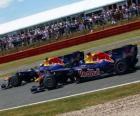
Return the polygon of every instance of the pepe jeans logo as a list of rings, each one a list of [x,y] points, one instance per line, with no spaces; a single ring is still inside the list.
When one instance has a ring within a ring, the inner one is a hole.
[[[82,70],[78,71],[78,72],[81,78],[82,77],[93,77],[101,75],[101,73],[100,69],[96,69],[96,70],[91,69],[91,70],[84,71]]]

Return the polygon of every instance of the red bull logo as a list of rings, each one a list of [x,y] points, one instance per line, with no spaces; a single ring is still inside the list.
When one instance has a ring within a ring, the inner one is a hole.
[[[101,73],[100,69],[95,69],[97,70],[89,69],[91,70],[84,71],[82,70],[78,71],[78,72],[81,78],[82,77],[93,77],[101,75]]]

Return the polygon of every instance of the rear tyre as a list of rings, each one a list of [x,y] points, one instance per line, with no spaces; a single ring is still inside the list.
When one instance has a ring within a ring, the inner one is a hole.
[[[114,68],[115,68],[115,72],[118,74],[123,74],[127,72],[128,70],[128,66],[125,60],[119,60],[121,61],[117,61]]]
[[[9,81],[9,84],[14,87],[20,86],[22,82],[17,76],[12,77]]]

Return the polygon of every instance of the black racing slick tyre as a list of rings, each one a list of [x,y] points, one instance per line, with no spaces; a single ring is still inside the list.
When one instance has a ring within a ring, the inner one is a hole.
[[[17,76],[12,77],[9,81],[10,85],[14,87],[20,86],[22,82],[21,81]]]
[[[57,87],[57,83],[55,78],[52,74],[51,76],[48,76],[44,78],[44,83],[43,81],[45,88],[47,88],[48,90],[52,89],[55,89]]]
[[[125,74],[128,70],[128,66],[125,60],[120,60],[116,62],[115,65],[114,69],[115,69],[116,74],[117,74],[121,75],[119,74]]]

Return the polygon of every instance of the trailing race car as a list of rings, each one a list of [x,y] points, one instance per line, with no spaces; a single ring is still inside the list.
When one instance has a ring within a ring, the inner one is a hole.
[[[75,53],[63,56],[63,59],[65,63],[65,67],[54,70],[50,70],[46,72],[44,72],[44,77],[42,81],[41,85],[32,87],[31,89],[31,93],[32,91],[33,93],[41,90],[43,90],[39,88],[47,89],[51,89],[58,88],[56,87],[60,84],[64,84],[68,82],[70,80],[71,82],[75,82],[79,83],[88,79],[99,78],[104,75],[109,74],[118,74],[118,75],[127,73],[130,70],[134,69],[137,62],[138,62],[137,55],[138,52],[137,45],[126,45],[126,46],[108,51],[104,52],[96,53],[96,57],[98,57],[99,61],[91,63],[85,63],[84,58],[84,52],[75,52]],[[106,56],[108,57],[109,55],[109,58],[106,58]]]

